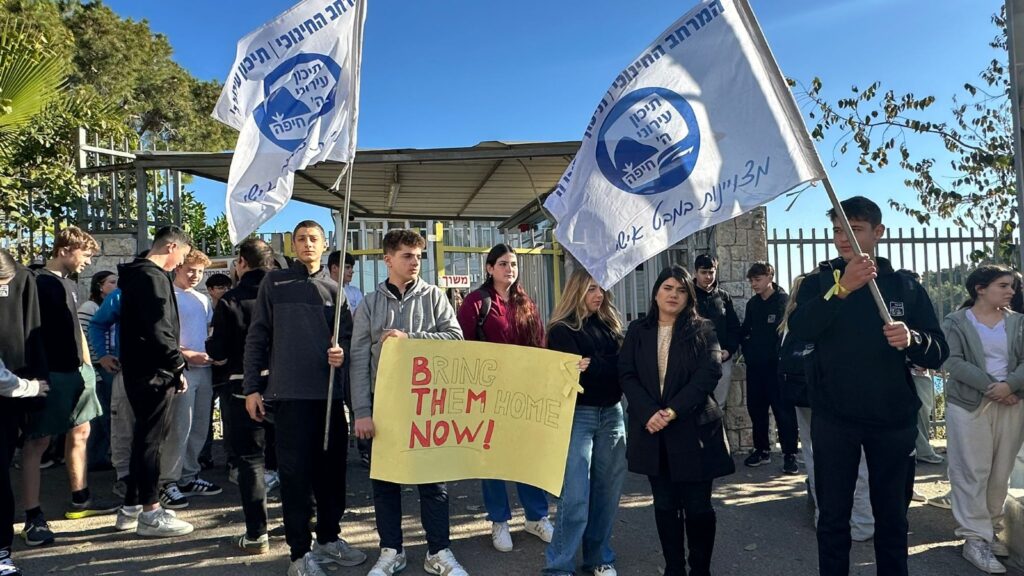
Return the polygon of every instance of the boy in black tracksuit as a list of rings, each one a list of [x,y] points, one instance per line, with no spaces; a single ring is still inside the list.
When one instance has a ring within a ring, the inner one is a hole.
[[[697,310],[699,315],[713,323],[722,351],[721,365],[722,375],[714,393],[715,399],[720,406],[725,406],[731,385],[733,358],[740,346],[741,326],[730,295],[718,286],[717,271],[718,260],[706,253],[696,257],[694,265],[695,271],[694,277],[697,297]]]
[[[289,576],[323,576],[320,562],[331,562],[344,566],[355,566],[366,560],[366,555],[340,538],[340,522],[345,510],[348,430],[343,404],[352,334],[352,316],[345,301],[337,302],[338,288],[320,262],[327,245],[323,228],[314,221],[301,221],[294,230],[292,241],[297,258],[290,268],[268,272],[260,285],[246,336],[243,388],[248,414],[261,423],[267,412],[263,400],[270,401],[277,434],[277,450],[286,541],[290,549]],[[335,306],[342,306],[336,345],[332,345]],[[312,539],[309,523],[313,515],[311,494],[315,499],[317,509],[316,540]],[[327,402],[332,402],[328,448],[324,450]],[[328,397],[330,366],[335,367],[332,397]],[[269,369],[269,380],[262,376]]]
[[[247,531],[235,541],[242,551],[252,554],[269,552],[267,520],[265,472],[266,456],[275,457],[272,453],[265,456],[267,437],[274,432],[270,421],[258,422],[250,418],[246,409],[243,391],[245,344],[260,285],[273,264],[273,252],[267,243],[257,238],[248,238],[239,245],[239,256],[235,263],[235,272],[239,278],[238,284],[222,296],[213,314],[213,331],[207,343],[207,352],[215,362],[227,362],[223,365],[227,392],[222,396],[226,440],[231,452],[231,465],[237,469],[239,489]],[[272,466],[276,470],[276,457]]]
[[[850,519],[861,449],[866,453],[872,507],[876,523],[874,545],[878,576],[903,576],[907,574],[907,513],[913,490],[916,416],[920,404],[907,364],[938,369],[950,353],[926,290],[915,281],[895,272],[887,260],[873,257],[876,243],[885,231],[878,206],[866,198],[856,196],[841,203],[863,252],[856,255],[833,210],[828,213],[833,222],[834,242],[842,257],[821,264],[820,272],[807,276],[797,296],[797,306],[788,323],[794,337],[816,345],[812,363],[811,400],[814,411],[811,432],[815,456],[816,492],[820,513],[817,530],[820,575],[824,576],[849,574]],[[874,277],[894,323],[885,326],[867,285]]]
[[[755,262],[746,274],[755,295],[746,303],[746,311],[742,327],[742,347],[747,369],[747,407],[752,421],[754,448],[744,464],[750,467],[770,463],[769,408],[775,418],[783,454],[783,473],[798,474],[796,458],[798,432],[794,405],[783,400],[777,375],[779,343],[778,328],[783,317],[788,299],[786,292],[774,282],[774,268],[768,262]]]

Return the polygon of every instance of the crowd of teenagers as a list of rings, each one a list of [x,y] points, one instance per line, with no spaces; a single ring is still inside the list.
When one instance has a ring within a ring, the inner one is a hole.
[[[501,243],[486,254],[486,281],[461,301],[419,278],[425,239],[413,230],[390,230],[382,240],[388,278],[365,296],[351,283],[355,259],[335,251],[321,264],[327,250],[325,230],[313,220],[299,223],[292,234],[294,261],[287,262],[256,237],[242,241],[231,274],[209,277],[205,294],[197,289],[210,262],[176,226],[157,230],[151,249],[125,265],[93,275],[88,300],[80,304],[74,279],[100,250],[93,237],[73,226],[59,232],[46,264],[28,270],[0,251],[0,576],[20,575],[11,554],[15,506],[11,483],[12,458],[19,445],[24,543],[37,547],[55,542],[40,503],[40,469],[63,455],[71,490],[66,519],[112,514],[115,528],[147,537],[181,537],[194,529],[174,513],[193,498],[219,494],[224,489],[201,476],[210,459],[212,407],[219,398],[231,481],[237,484],[246,526],[234,544],[248,554],[269,552],[267,492],[279,488],[291,576],[322,576],[325,562],[353,568],[368,558],[341,538],[350,429],[364,465],[370,462],[375,426],[373,405],[377,376],[383,342],[390,338],[469,340],[557,350],[579,355],[580,381],[561,495],[516,482],[527,533],[547,543],[542,574],[614,576],[616,559],[610,540],[627,470],[648,477],[667,576],[710,575],[716,531],[712,481],[736,471],[722,423],[736,357],[743,356],[754,448],[742,463],[752,467],[771,463],[770,414],[775,418],[784,474],[798,474],[801,448],[815,510],[820,575],[848,575],[851,541],[873,539],[878,575],[907,575],[908,521],[916,461],[942,462],[928,441],[934,391],[930,371],[946,369],[949,502],[967,561],[986,573],[1006,572],[998,557],[1009,553],[1000,536],[1009,477],[1024,440],[1024,317],[1011,309],[1021,294],[1019,275],[999,265],[981,265],[966,278],[967,303],[940,323],[918,277],[872,255],[885,230],[879,207],[861,196],[842,203],[862,253],[858,253],[831,210],[838,257],[793,280],[791,297],[776,282],[771,264],[755,262],[746,274],[753,292],[741,323],[729,294],[718,285],[716,259],[698,255],[691,272],[677,264],[663,269],[654,282],[648,312],[626,328],[610,297],[582,268],[572,272],[546,326],[520,281],[516,251]],[[427,548],[423,570],[440,576],[466,576],[451,547],[449,496],[444,482],[416,485]],[[402,486],[372,479],[373,508],[381,549],[367,576],[392,576],[408,566],[402,530]],[[483,480],[481,490],[495,550],[512,551],[510,487],[501,480]],[[88,472],[113,468],[116,503],[89,491]],[[867,285],[875,281],[894,321],[884,324]],[[332,408],[326,452],[323,447],[328,402]],[[337,339],[333,327],[336,308],[341,308]]]

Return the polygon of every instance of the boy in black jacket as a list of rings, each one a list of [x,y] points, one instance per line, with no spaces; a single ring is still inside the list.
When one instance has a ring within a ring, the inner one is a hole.
[[[292,240],[297,259],[289,269],[273,271],[267,274],[260,286],[246,338],[243,388],[250,417],[261,423],[266,413],[264,399],[272,401],[272,412],[277,432],[281,493],[286,541],[290,549],[289,576],[324,576],[319,562],[331,562],[344,566],[355,566],[365,561],[365,553],[350,547],[340,536],[340,521],[345,511],[348,428],[345,419],[343,402],[352,334],[352,316],[345,301],[337,301],[338,287],[320,262],[326,247],[326,234],[317,222],[306,220],[295,226]],[[311,494],[315,497],[317,509],[316,542],[312,541],[309,524],[312,515]],[[328,450],[323,449],[327,402],[332,402]],[[342,306],[337,344],[332,346],[335,306]],[[330,366],[336,367],[333,397],[327,397]],[[262,373],[269,368],[269,381],[263,378]]]
[[[822,576],[849,574],[850,518],[861,448],[866,453],[872,506],[876,523],[874,543],[878,575],[887,576],[907,575],[907,514],[913,487],[917,411],[920,406],[907,364],[938,369],[950,353],[927,293],[917,282],[895,272],[887,260],[874,257],[876,243],[884,233],[879,206],[865,197],[853,197],[841,203],[863,253],[855,253],[833,209],[827,214],[833,220],[834,242],[841,257],[821,264],[819,272],[803,281],[788,328],[795,337],[815,345],[811,397],[814,414],[811,431],[815,458],[816,490],[820,514],[817,528],[819,571]],[[875,278],[894,323],[884,325],[867,284]]]
[[[119,512],[115,527],[119,530],[136,530],[138,535],[150,537],[180,536],[192,532],[193,525],[176,518],[173,512],[159,506],[160,445],[167,432],[169,404],[175,393],[183,392],[187,385],[183,376],[186,364],[179,347],[180,330],[177,305],[171,280],[167,273],[179,266],[191,250],[191,241],[186,233],[178,227],[168,226],[158,230],[148,256],[118,266],[119,286],[121,290],[120,356],[126,393],[135,417],[128,481],[124,505]]]
[[[798,433],[794,406],[783,399],[778,378],[779,328],[789,296],[774,280],[774,267],[766,262],[754,262],[747,274],[754,296],[748,300],[742,328],[743,340],[742,347],[747,369],[747,407],[752,421],[754,448],[744,464],[750,468],[770,463],[769,420],[769,409],[774,414],[783,454],[783,472],[787,474],[798,474],[796,457]]]
[[[242,387],[244,376],[244,356],[246,339],[260,285],[273,264],[273,252],[267,243],[257,238],[248,238],[239,245],[239,256],[235,263],[235,274],[239,277],[238,285],[222,296],[213,316],[213,332],[207,343],[207,352],[216,363],[225,362],[226,393],[222,396],[225,432],[231,454],[231,463],[238,472],[238,482],[247,531],[236,540],[236,545],[245,553],[258,554],[268,552],[265,463],[266,438],[272,426],[269,421],[259,422],[252,419],[247,412]]]
[[[721,359],[722,375],[713,395],[719,405],[724,407],[728,398],[732,377],[733,357],[739,348],[741,333],[741,325],[735,311],[731,296],[726,291],[719,288],[717,280],[717,259],[707,254],[703,254],[696,257],[694,265],[695,272],[694,276],[697,298],[697,310],[699,315],[713,323],[722,351]]]

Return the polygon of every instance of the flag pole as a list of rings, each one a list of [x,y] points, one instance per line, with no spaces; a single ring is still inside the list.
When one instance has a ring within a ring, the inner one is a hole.
[[[356,4],[355,47],[352,58],[354,64],[353,101],[349,140],[352,151],[352,156],[339,175],[331,189],[336,193],[344,176],[345,188],[341,231],[336,230],[336,245],[340,253],[340,262],[338,289],[335,305],[332,338],[331,343],[332,347],[338,346],[342,306],[348,306],[347,298],[344,291],[344,258],[348,249],[348,231],[352,190],[352,177],[354,170],[359,104],[363,34],[363,0],[357,0]],[[336,367],[331,366],[329,372],[328,391],[326,408],[323,450],[328,451]]]
[[[823,181],[825,189],[833,207],[836,216],[855,254],[860,255],[862,251],[843,208],[835,193],[831,183],[827,176]],[[878,309],[880,315],[886,325],[894,323],[886,305],[885,304],[875,279],[871,279],[867,285]],[[874,258],[875,254],[870,256]]]

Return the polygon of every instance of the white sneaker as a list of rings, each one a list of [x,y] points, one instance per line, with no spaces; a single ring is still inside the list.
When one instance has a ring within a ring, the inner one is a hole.
[[[617,572],[613,565],[602,565],[595,568],[593,572],[594,576],[617,576]]]
[[[501,552],[509,552],[513,550],[513,545],[508,524],[507,522],[492,522],[492,543],[495,549]]]
[[[990,544],[990,549],[995,556],[1000,557],[1006,557],[1010,556],[1009,550],[1006,544],[1001,541],[997,536]]]
[[[359,565],[366,561],[367,555],[361,551],[352,547],[344,540],[339,538],[338,540],[322,545],[314,541],[311,553],[316,560],[320,562],[332,562],[341,566],[350,567]]]
[[[553,536],[554,528],[548,517],[544,517],[537,521],[531,521],[527,520],[525,523],[525,531],[536,536],[546,543],[551,543]]]
[[[424,569],[428,574],[432,574],[438,576],[468,576],[468,573],[456,559],[450,549],[446,548],[433,555],[429,554],[425,557]]]
[[[326,574],[315,560],[312,554],[308,552],[301,558],[291,563],[287,572],[288,576],[326,576]]]
[[[138,523],[138,518],[142,511],[142,505],[135,506],[123,506],[118,510],[114,528],[119,531],[125,531],[136,530]]]
[[[280,478],[278,472],[274,471],[264,471],[265,491],[269,493],[280,486]]]
[[[192,524],[176,518],[175,511],[162,508],[150,512],[141,512],[138,518],[138,522],[136,531],[139,536],[148,537],[169,537],[186,535],[193,532],[194,528]]]
[[[392,548],[382,548],[378,560],[367,574],[367,576],[391,576],[398,573],[406,568],[407,564],[406,556],[404,551],[400,553],[396,550]]]
[[[973,564],[977,568],[982,571],[989,574],[1002,574],[1006,573],[1006,569],[994,556],[988,543],[982,540],[970,538],[966,540],[963,549],[963,557]]]

